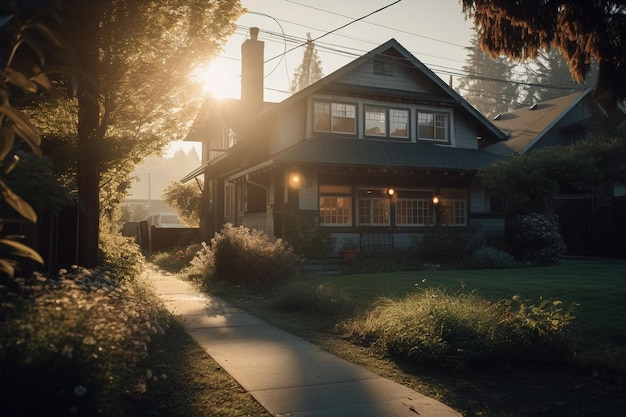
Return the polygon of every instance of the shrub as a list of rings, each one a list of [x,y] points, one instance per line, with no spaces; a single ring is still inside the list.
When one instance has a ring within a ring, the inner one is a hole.
[[[3,387],[3,400],[0,406],[0,415],[36,416],[41,415],[71,415],[82,416],[105,415],[125,415],[120,408],[131,395],[145,391],[149,372],[140,365],[146,356],[151,336],[163,332],[151,304],[140,297],[130,285],[118,286],[119,279],[103,269],[90,270],[76,268],[70,272],[62,270],[58,280],[49,280],[40,275],[28,280],[16,280],[18,286],[9,291],[1,291],[0,319],[0,372],[5,380],[11,382]]]
[[[99,238],[99,250],[101,255],[102,263],[106,268],[114,270],[117,277],[129,279],[133,279],[141,274],[145,260],[138,245],[134,242],[133,238],[125,237],[118,233],[107,230],[103,226]]]
[[[527,215],[516,215],[509,222],[507,226],[507,238],[508,242],[511,246],[513,255],[519,260],[530,265],[534,265],[541,266],[558,264],[565,254],[566,247],[559,232],[559,228],[557,223],[538,213],[532,213]]]
[[[293,248],[295,252],[305,257],[314,258],[320,258],[329,256],[333,251],[333,240],[329,231],[319,226],[319,214],[316,212],[303,212],[285,211],[282,218],[282,234],[284,239]]]
[[[487,269],[510,268],[515,266],[515,260],[512,255],[505,251],[491,247],[482,247],[476,251],[470,262],[471,267],[481,269]]]
[[[219,281],[227,281],[234,284],[245,284],[257,288],[274,286],[295,276],[299,272],[300,264],[300,258],[280,239],[273,239],[263,232],[258,230],[252,230],[242,226],[236,227],[231,224],[226,224],[224,228],[212,238],[210,247],[203,243],[202,248],[191,262],[190,273],[196,274]]]
[[[451,266],[461,265],[464,260],[465,249],[468,239],[468,234],[457,231],[451,231],[440,225],[438,225],[424,233],[423,238],[418,251],[418,256],[425,262],[431,264],[439,264]]]
[[[517,298],[496,303],[492,303],[474,293],[449,294],[441,289],[427,288],[400,300],[384,299],[361,318],[345,322],[343,326],[346,336],[357,342],[369,345],[401,361],[407,361],[413,364],[423,364],[447,366],[465,366],[501,362],[518,362],[524,358],[534,360],[555,360],[563,358],[561,344],[564,328],[574,319],[569,310],[565,313],[558,302],[542,302],[538,305],[531,305]]]

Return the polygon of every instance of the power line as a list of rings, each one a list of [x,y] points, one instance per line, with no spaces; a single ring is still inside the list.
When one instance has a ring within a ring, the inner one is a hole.
[[[402,1],[403,0],[396,0],[396,1],[359,18],[353,20],[337,28],[327,32],[311,40],[313,42],[314,42],[322,38],[340,30],[357,22],[375,14],[392,6]],[[285,52],[286,53],[290,52],[296,49],[307,45],[307,42],[305,42]],[[265,61],[265,63],[269,62],[283,55],[281,54],[276,56]]]

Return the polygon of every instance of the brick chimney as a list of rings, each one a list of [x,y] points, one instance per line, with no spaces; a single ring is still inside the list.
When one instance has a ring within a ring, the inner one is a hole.
[[[264,42],[258,40],[259,28],[253,26],[250,30],[250,38],[245,40],[241,48],[242,57],[241,78],[241,99],[244,106],[249,115],[253,115],[262,111],[264,99],[264,86],[263,82],[264,74]]]

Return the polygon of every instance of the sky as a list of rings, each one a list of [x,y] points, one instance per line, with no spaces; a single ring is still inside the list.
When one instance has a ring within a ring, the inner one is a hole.
[[[472,33],[472,22],[465,19],[459,0],[241,0],[241,4],[249,11],[237,20],[236,32],[226,43],[223,50],[210,63],[206,63],[196,75],[204,89],[219,97],[240,98],[241,44],[248,38],[250,27],[260,27],[259,39],[265,42],[265,88],[264,97],[266,101],[279,102],[286,99],[295,68],[301,64],[307,32],[311,35],[321,61],[324,75],[328,75],[362,55],[389,40],[394,38],[416,57],[448,83],[451,74],[455,79],[461,73]],[[190,144],[174,143],[170,152],[190,147]]]

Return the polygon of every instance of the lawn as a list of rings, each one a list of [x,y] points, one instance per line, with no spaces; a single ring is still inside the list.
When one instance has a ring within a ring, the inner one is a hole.
[[[442,270],[416,271],[334,276],[320,276],[307,279],[308,283],[314,287],[320,284],[338,289],[361,306],[369,306],[381,297],[401,297],[425,286],[441,287],[451,291],[474,291],[488,299],[494,301],[518,294],[535,302],[541,298],[562,300],[566,305],[573,303],[578,304],[577,310],[578,323],[590,336],[605,338],[621,343],[626,343],[626,316],[623,312],[626,301],[626,262],[605,260],[585,261],[569,260],[558,266],[499,270]]]

